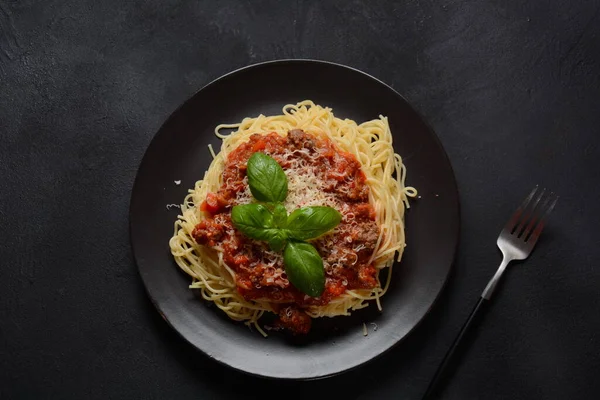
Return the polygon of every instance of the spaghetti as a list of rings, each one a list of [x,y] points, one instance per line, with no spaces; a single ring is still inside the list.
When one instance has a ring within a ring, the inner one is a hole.
[[[367,307],[370,300],[375,300],[381,311],[380,297],[388,290],[394,258],[400,261],[405,246],[404,229],[404,212],[408,205],[408,197],[414,197],[417,193],[414,188],[405,186],[406,169],[400,156],[394,152],[390,128],[386,117],[358,124],[353,120],[336,118],[330,108],[319,106],[308,100],[292,105],[286,105],[281,115],[246,118],[241,123],[217,125],[215,134],[223,140],[221,150],[217,155],[211,150],[213,160],[203,179],[197,182],[186,197],[174,227],[174,234],[169,243],[173,256],[179,267],[193,278],[190,288],[199,289],[203,298],[214,303],[231,318],[255,327],[262,334],[267,336],[258,321],[265,312],[279,312],[282,319],[293,314],[285,305],[268,297],[250,296],[240,286],[240,274],[231,263],[226,262],[228,255],[220,245],[202,245],[194,238],[194,231],[200,223],[206,223],[207,215],[199,208],[209,196],[228,184],[224,175],[231,158],[236,156],[243,147],[258,140],[256,133],[280,144],[294,139],[291,132],[302,132],[303,136],[297,136],[325,149],[329,145],[356,160],[367,188],[364,194],[379,233],[366,254],[363,243],[354,248],[356,259],[367,254],[365,265],[373,265],[376,271],[372,285],[357,285],[322,301],[310,299],[302,303],[302,311],[312,318],[349,315],[351,311]],[[292,160],[287,171],[290,194],[284,205],[290,211],[301,205],[331,205],[339,208],[345,205],[338,198],[315,188],[320,181],[313,175],[300,175],[293,172],[299,169],[297,160]],[[240,190],[234,193],[231,204],[243,204],[252,201],[248,190]],[[337,265],[333,259],[322,254],[326,271],[352,264]],[[265,246],[263,253],[277,267],[278,258]],[[379,279],[379,271],[389,267],[386,281],[382,284]],[[318,247],[322,253],[329,250],[323,238]],[[354,212],[348,212],[344,215],[349,225]],[[230,230],[229,235],[233,238],[235,233]],[[307,158],[308,151],[300,156]],[[304,162],[302,172],[307,170]]]

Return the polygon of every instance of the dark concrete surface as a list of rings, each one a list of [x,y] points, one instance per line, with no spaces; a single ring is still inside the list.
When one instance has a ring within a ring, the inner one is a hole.
[[[0,1],[0,399],[58,398],[65,399],[199,398],[204,399],[277,398],[418,399],[501,258],[494,242],[506,218],[534,183],[550,187],[562,196],[538,246],[530,260],[511,269],[461,364],[441,397],[447,399],[595,399],[600,394],[600,268],[598,135],[600,124],[600,4],[596,1],[289,1],[195,1],[143,0]],[[160,317],[147,297],[133,261],[128,238],[128,203],[136,170],[150,140],[170,112],[213,78],[248,64],[280,58],[314,58],[350,65],[378,77],[406,96],[436,130],[454,166],[462,202],[461,242],[454,272],[432,313],[402,344],[374,362],[342,376],[314,382],[276,382],[249,377],[216,364],[183,341]]]

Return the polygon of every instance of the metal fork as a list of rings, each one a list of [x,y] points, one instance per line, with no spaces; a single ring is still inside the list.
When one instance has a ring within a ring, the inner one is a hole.
[[[446,375],[449,365],[455,361],[455,356],[465,336],[481,317],[509,263],[516,260],[524,260],[530,255],[542,232],[547,216],[554,208],[559,197],[552,193],[546,194],[546,188],[539,193],[537,185],[517,209],[502,230],[497,240],[497,244],[503,255],[503,259],[498,269],[485,288],[473,310],[461,329],[437,370],[424,395],[423,400],[432,398],[437,392],[440,383]]]

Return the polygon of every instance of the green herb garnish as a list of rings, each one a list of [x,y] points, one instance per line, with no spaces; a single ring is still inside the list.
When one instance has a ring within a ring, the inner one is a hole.
[[[257,240],[268,241],[279,233],[279,229],[275,227],[272,214],[266,206],[258,203],[253,203],[245,205],[233,207],[231,217],[237,229],[249,237]]]
[[[286,272],[290,282],[305,294],[313,297],[317,297],[321,295],[324,289],[325,283],[325,278],[323,264],[321,257],[313,245],[305,242],[289,242],[286,246],[284,252],[284,263]]]
[[[287,230],[291,238],[299,240],[308,240],[318,237],[332,229],[340,223],[342,217],[340,213],[331,207],[318,206],[306,207],[294,210],[287,219]]]
[[[291,283],[302,292],[313,297],[318,297],[323,293],[325,285],[325,277],[322,259],[314,246],[304,241],[316,238],[328,232],[340,223],[342,217],[340,213],[331,207],[319,206],[298,208],[288,216],[285,207],[281,204],[287,196],[288,182],[281,166],[272,158],[262,153],[253,153],[247,164],[247,173],[250,190],[255,198],[265,204],[255,203],[233,206],[231,215],[234,226],[244,234],[250,238],[267,242],[273,251],[283,251],[285,271]]]
[[[252,194],[257,200],[265,202],[280,202],[284,201],[287,195],[288,182],[285,174],[281,166],[272,158],[265,154],[256,152],[251,156],[247,164],[247,173],[249,185]]]

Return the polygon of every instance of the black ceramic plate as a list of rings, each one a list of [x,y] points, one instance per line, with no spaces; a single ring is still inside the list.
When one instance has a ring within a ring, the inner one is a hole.
[[[207,85],[172,114],[153,139],[142,161],[133,189],[130,210],[130,231],[133,250],[143,281],[154,304],[171,326],[193,345],[217,361],[251,374],[275,378],[310,379],[336,374],[360,365],[383,353],[404,338],[424,317],[441,291],[451,268],[457,244],[459,227],[459,204],[456,183],[450,163],[438,139],[425,122],[397,92],[371,76],[351,68],[330,63],[305,60],[284,60],[250,66],[228,74]],[[207,147],[209,143],[217,150],[221,145],[212,132],[217,124],[237,122],[248,116],[279,114],[283,105],[308,99],[332,108],[336,116],[361,121],[387,116],[394,136],[394,146],[403,158],[408,170],[407,184],[418,188],[420,198],[413,201],[406,215],[407,248],[401,263],[395,265],[390,290],[382,300],[383,312],[379,313],[374,304],[347,317],[317,319],[308,337],[294,338],[277,332],[266,338],[242,324],[231,321],[221,312],[200,299],[188,287],[191,279],[180,271],[170,255],[168,243],[178,211],[166,205],[181,203],[188,189],[201,179],[211,160]],[[369,336],[363,336],[363,322],[368,326]]]

